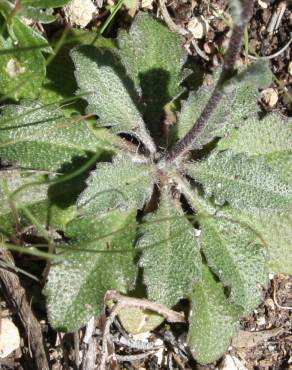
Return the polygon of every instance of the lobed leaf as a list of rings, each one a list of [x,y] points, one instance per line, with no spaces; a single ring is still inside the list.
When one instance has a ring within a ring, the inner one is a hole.
[[[113,163],[98,163],[95,171],[92,172],[87,184],[87,188],[80,196],[78,202],[79,209],[83,212],[89,212],[98,213],[115,209],[126,210],[135,208],[142,209],[144,203],[150,199],[154,184],[154,170],[151,165],[144,160],[138,157],[133,157],[126,155],[119,155],[114,158]]]
[[[268,275],[267,266],[267,256],[265,249],[260,245],[255,233],[249,228],[227,218],[201,217],[200,224],[202,231],[200,241],[201,248],[207,260],[208,265],[224,285],[230,289],[230,301],[234,304],[241,306],[246,314],[258,305],[261,297],[261,289],[267,282]]]
[[[99,124],[102,126],[111,126],[115,133],[129,133],[141,139],[144,144],[148,144],[150,151],[155,151],[151,142],[149,145],[149,138],[141,115],[139,111],[139,105],[137,96],[132,82],[126,75],[121,65],[118,63],[116,58],[110,50],[97,49],[92,46],[82,46],[77,49],[74,49],[71,54],[76,70],[75,75],[79,88],[78,92],[84,94],[84,98],[89,104],[87,108],[87,112],[96,114],[100,117]]]
[[[290,207],[292,203],[292,186],[280,178],[278,173],[266,165],[261,158],[251,158],[244,154],[239,154],[235,155],[231,152],[227,152],[215,153],[206,160],[199,162],[193,162],[188,164],[187,173],[194,179],[202,184],[208,197],[213,195],[218,203],[223,204],[226,200],[235,208],[251,209],[255,208],[270,209],[286,209]]]
[[[229,149],[236,153],[245,153],[251,156],[261,158],[271,167],[278,171],[282,177],[292,185],[292,121],[274,113],[267,115],[263,120],[258,120],[257,117],[250,117],[244,126],[232,131],[232,132],[218,143],[218,150],[224,150]]]
[[[199,363],[206,364],[214,361],[220,358],[225,352],[238,326],[238,320],[241,313],[241,308],[230,303],[224,295],[224,288],[215,278],[207,267],[203,266],[203,271],[202,281],[195,285],[192,293],[190,297],[191,301],[191,307],[190,325],[188,334],[187,343],[193,355]]]
[[[271,271],[275,273],[292,274],[292,213],[291,209],[280,211],[268,211],[256,210],[252,212],[233,210],[228,208],[223,210],[218,213],[218,216],[231,217],[241,223],[256,231],[267,249],[269,260],[269,267]]]
[[[188,55],[182,45],[183,41],[182,37],[175,33],[170,31],[165,24],[145,13],[140,12],[135,18],[129,33],[125,31],[119,31],[118,44],[120,48],[121,59],[130,77],[134,82],[136,89],[139,91],[143,101],[146,105],[145,115],[145,119],[152,132],[157,134],[160,128],[159,124],[163,113],[163,107],[175,97],[180,91],[180,83],[183,79],[182,68]]]
[[[0,119],[0,155],[3,160],[16,163],[20,166],[32,169],[37,169],[53,171],[58,170],[65,164],[71,162],[73,158],[82,157],[95,153],[102,153],[104,149],[109,150],[107,144],[98,139],[85,121],[78,118],[65,119],[62,110],[53,106],[45,106],[38,102],[24,101],[19,105],[10,105],[3,109]]]
[[[81,97],[76,97],[76,101],[71,101],[77,89],[77,85],[74,73],[74,65],[71,57],[70,56],[70,51],[77,46],[91,44],[99,48],[114,48],[115,44],[112,39],[107,39],[101,36],[100,35],[96,41],[96,32],[80,29],[72,28],[66,31],[66,38],[57,53],[47,67],[47,72],[46,79],[40,93],[39,100],[45,104],[54,103],[60,101],[64,104],[68,98],[68,103],[62,105],[62,110],[66,113],[79,112],[80,114],[84,114],[86,102]],[[52,42],[57,43],[58,44],[64,35],[62,31],[54,35]],[[105,129],[109,133],[109,129]]]
[[[91,316],[99,316],[103,308],[103,298],[106,291],[110,289],[115,289],[125,294],[134,285],[136,274],[136,268],[134,264],[134,251],[133,244],[135,237],[135,213],[114,211],[100,216],[92,215],[74,219],[67,227],[66,236],[71,238],[71,243],[60,250],[62,259],[51,267],[45,291],[48,302],[48,317],[52,326],[62,331],[73,331],[77,330],[88,321]]]
[[[139,239],[138,246],[142,251],[142,255],[140,261],[140,265],[143,269],[143,278],[147,288],[148,298],[166,305],[171,306],[175,305],[179,299],[187,297],[190,292],[195,281],[200,280],[201,274],[201,258],[198,243],[193,225],[186,219],[178,201],[171,199],[171,194],[164,194],[158,209],[155,213],[148,216],[145,220],[145,224],[141,226],[142,237]]]
[[[202,132],[197,137],[193,147],[195,149],[199,149],[217,137],[221,137],[227,134],[233,127],[240,126],[245,119],[258,111],[257,102],[257,98],[258,94],[257,89],[244,83],[239,83],[232,87],[230,91],[224,93],[221,101]],[[211,96],[214,87],[214,83],[213,86],[206,86],[202,87],[197,91],[191,92],[187,100],[183,102],[182,109],[179,115],[177,124],[173,128],[173,133],[176,138],[180,139],[185,136],[187,132],[191,129],[200,116],[203,110]]]

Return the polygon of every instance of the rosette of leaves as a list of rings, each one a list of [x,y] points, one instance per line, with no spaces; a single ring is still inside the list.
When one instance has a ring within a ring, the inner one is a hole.
[[[77,198],[77,215],[63,230],[68,242],[61,245],[60,261],[51,267],[46,288],[49,318],[52,325],[62,330],[73,331],[84,325],[91,315],[101,315],[104,295],[108,289],[115,289],[123,293],[141,296],[141,278],[146,289],[144,297],[173,308],[183,297],[190,300],[188,344],[195,358],[202,363],[212,362],[223,354],[238,326],[239,318],[258,306],[270,271],[291,273],[291,265],[285,261],[291,257],[291,240],[286,234],[291,217],[292,189],[290,168],[292,136],[291,122],[274,113],[260,120],[256,101],[259,87],[269,83],[270,74],[266,65],[253,65],[232,76],[222,88],[222,97],[210,119],[182,158],[169,160],[167,143],[179,141],[195,123],[212,93],[210,85],[191,91],[185,100],[181,100],[183,73],[186,57],[181,37],[169,31],[164,24],[146,14],[139,14],[135,19],[130,31],[118,34],[118,50],[98,49],[93,46],[83,46],[72,50],[71,55],[74,63],[77,84],[87,103],[86,114],[98,116],[95,126],[80,118],[69,122],[62,115],[61,110],[51,110],[38,103],[23,103],[17,107],[16,115],[5,109],[2,116],[0,156],[22,167],[60,172],[77,158],[100,157]],[[181,107],[170,131],[164,128],[165,105],[175,101]],[[98,133],[109,131],[104,139]],[[41,149],[46,146],[47,157]]]

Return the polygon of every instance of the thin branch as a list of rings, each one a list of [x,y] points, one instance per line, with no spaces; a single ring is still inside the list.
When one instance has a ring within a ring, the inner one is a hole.
[[[162,163],[168,162],[169,163],[177,161],[188,151],[191,149],[196,139],[203,131],[212,115],[218,106],[223,96],[222,87],[227,80],[234,75],[235,69],[235,64],[240,51],[245,28],[252,14],[254,0],[242,0],[242,10],[240,22],[234,25],[230,40],[228,49],[224,60],[222,72],[214,90],[208,102],[197,121],[192,128],[181,140],[176,143],[172,149],[166,153],[165,157],[161,159]]]
[[[139,308],[143,310],[150,310],[156,312],[160,315],[164,317],[168,322],[174,323],[184,323],[186,322],[185,318],[183,314],[172,310],[161,304],[153,302],[148,300],[125,296],[122,295],[116,291],[112,290],[108,290],[105,296],[105,301],[109,301],[111,300],[118,303],[120,307],[124,308],[129,307],[135,307]]]
[[[0,283],[8,305],[14,309],[18,314],[22,324],[27,334],[28,344],[31,349],[31,353],[34,358],[34,361],[37,369],[49,370],[48,358],[44,347],[43,338],[41,327],[33,312],[27,299],[25,290],[22,286],[18,276],[14,271],[9,271],[0,267]],[[10,252],[4,249],[0,249],[0,258],[6,263],[10,265],[14,265],[14,260]]]
[[[116,317],[122,309],[130,307],[134,307],[139,308],[143,310],[148,310],[156,312],[162,316],[168,321],[172,323],[186,323],[186,320],[183,314],[172,310],[161,304],[153,302],[148,300],[125,296],[114,290],[108,290],[105,295],[104,298],[105,303],[111,301],[115,303],[111,310],[110,314],[107,319],[105,325],[103,332],[102,347],[102,356],[99,369],[104,370],[106,369],[106,364],[109,359],[108,354],[108,345],[112,343],[110,336],[110,328]],[[114,354],[115,358],[118,357]]]

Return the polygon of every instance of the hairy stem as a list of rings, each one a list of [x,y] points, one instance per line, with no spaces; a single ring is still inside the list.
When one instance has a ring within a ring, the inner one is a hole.
[[[170,163],[171,162],[178,161],[185,153],[191,149],[197,137],[201,134],[208,123],[211,116],[218,106],[223,95],[222,87],[227,80],[234,75],[236,60],[240,51],[245,28],[252,14],[254,0],[242,0],[242,10],[240,19],[237,24],[234,25],[229,44],[224,60],[222,72],[214,90],[207,104],[196,122],[189,132],[168,151],[163,159],[163,161]]]

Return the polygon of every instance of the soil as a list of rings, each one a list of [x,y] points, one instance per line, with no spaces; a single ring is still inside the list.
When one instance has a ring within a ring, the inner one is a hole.
[[[186,370],[191,369],[206,370],[217,369],[292,370],[292,277],[281,275],[271,277],[269,288],[263,294],[263,302],[252,314],[241,321],[241,331],[232,343],[226,354],[216,363],[203,366],[196,363],[184,345],[186,328],[180,325],[172,326],[163,325],[146,337],[141,337],[133,343],[118,322],[114,322],[111,333],[115,340],[114,351],[118,358],[110,364],[112,369],[142,370],[175,369]],[[260,104],[263,111],[278,111],[287,116],[291,116],[292,112],[291,96],[292,92],[292,83],[291,46],[277,54],[291,39],[292,12],[288,1],[263,0],[255,2],[254,12],[239,63],[245,64],[252,60],[252,56],[257,57],[269,56],[272,69],[275,78],[271,86],[277,97],[276,103],[262,100]],[[189,53],[203,68],[207,72],[211,71],[221,64],[230,37],[228,0],[209,1],[205,0],[171,0],[167,2],[169,12],[174,22],[184,28],[188,27],[190,21],[195,17],[202,17],[206,26],[203,37],[198,39],[186,38],[185,46]],[[34,296],[33,305],[42,328],[45,340],[45,346],[50,356],[50,363],[53,370],[70,369],[77,369],[76,363],[84,348],[84,329],[74,335],[57,333],[51,329],[47,321],[39,284],[33,283],[26,277],[22,277],[22,282],[30,296]],[[1,306],[1,317],[10,316],[18,327],[22,338],[21,348],[0,361],[0,369],[11,370],[33,370],[34,366],[28,360],[29,347],[25,339],[26,335],[17,319],[17,313],[7,309],[4,299],[0,296]],[[97,353],[97,369],[101,349],[103,317],[97,323],[94,333],[95,349]],[[125,23],[129,25],[139,10],[135,11],[122,11],[115,20],[116,24]],[[98,26],[104,22],[107,2],[105,1],[99,15],[90,25]],[[142,10],[160,15],[157,3],[151,4]],[[25,263],[32,264],[32,259],[23,260],[21,267],[25,269]],[[227,365],[229,358],[235,366]]]

